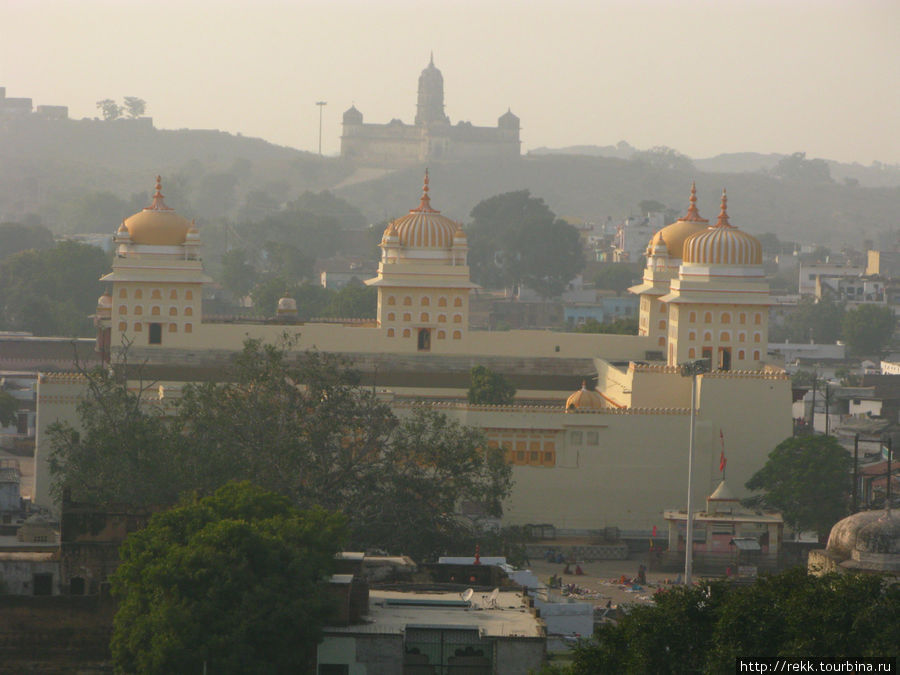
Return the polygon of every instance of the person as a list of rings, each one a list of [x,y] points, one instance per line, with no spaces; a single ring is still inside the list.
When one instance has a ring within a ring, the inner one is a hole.
[[[570,569],[570,564],[567,562],[563,571],[563,574],[570,574],[572,573]]]
[[[611,599],[608,599],[607,603],[606,604],[606,608],[607,610],[611,609]]]
[[[646,568],[644,564],[640,564],[638,572],[638,582],[642,584],[646,584]]]
[[[575,575],[583,575],[584,573],[580,565],[576,564],[575,573]]]

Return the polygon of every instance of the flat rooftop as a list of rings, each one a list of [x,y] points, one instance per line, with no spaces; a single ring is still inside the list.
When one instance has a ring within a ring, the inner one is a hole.
[[[452,592],[407,592],[383,590],[371,590],[369,598],[369,613],[364,617],[365,623],[342,627],[327,627],[326,632],[330,634],[360,634],[403,634],[408,627],[442,629],[478,629],[482,637],[520,637],[545,638],[544,625],[524,603],[521,594],[517,592],[500,592],[495,607],[482,609],[487,606],[490,592],[476,591],[471,599],[471,608],[462,601],[460,593]]]

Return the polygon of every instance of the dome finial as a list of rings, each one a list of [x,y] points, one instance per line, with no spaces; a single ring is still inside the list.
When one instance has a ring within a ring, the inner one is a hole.
[[[689,202],[690,202],[689,208],[685,217],[685,220],[694,221],[702,220],[697,207],[697,199],[695,182],[692,181],[690,196]]]
[[[429,193],[429,172],[426,167],[424,177],[423,191],[419,207],[414,211],[423,212],[436,212],[431,207]]]
[[[164,196],[161,191],[161,176],[157,175],[156,179],[155,192],[152,203],[146,210],[173,210],[164,203]]]
[[[729,221],[727,210],[727,197],[726,190],[723,188],[720,213],[717,220],[716,227],[732,227]]]

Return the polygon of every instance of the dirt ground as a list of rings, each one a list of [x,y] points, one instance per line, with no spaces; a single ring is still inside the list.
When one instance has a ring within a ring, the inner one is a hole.
[[[629,582],[637,576],[641,560],[634,558],[623,560],[611,560],[580,563],[584,575],[574,575],[575,565],[569,565],[572,574],[564,574],[565,564],[548,562],[544,560],[531,560],[531,565],[526,565],[545,585],[553,573],[562,577],[563,585],[575,584],[577,591],[569,597],[586,602],[591,602],[596,606],[605,606],[609,600],[614,607],[620,604],[646,604],[652,602],[652,596],[658,589],[676,581],[677,576],[669,573],[646,573],[647,585],[635,585]],[[621,579],[624,575],[628,581],[622,584]]]

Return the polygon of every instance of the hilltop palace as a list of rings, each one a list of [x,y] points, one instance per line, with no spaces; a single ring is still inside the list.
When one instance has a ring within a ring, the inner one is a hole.
[[[432,58],[428,66],[422,71],[418,83],[417,110],[413,126],[395,118],[386,124],[363,123],[363,114],[354,106],[344,112],[341,142],[341,157],[357,164],[393,168],[419,164],[425,161],[518,157],[520,153],[519,118],[509,110],[499,118],[497,127],[478,127],[464,121],[452,126],[444,110],[444,95],[443,76],[435,66]]]
[[[491,445],[504,450],[516,483],[503,511],[505,524],[551,524],[564,529],[591,530],[612,526],[634,530],[664,525],[663,510],[685,508],[691,378],[682,376],[679,364],[707,356],[714,370],[698,377],[694,497],[699,509],[720,480],[720,453],[724,443],[730,486],[737,496],[777,443],[791,435],[790,384],[783,370],[766,362],[769,295],[758,240],[729,223],[725,194],[715,225],[700,217],[693,188],[686,215],[652,235],[643,282],[630,290],[640,296],[640,334],[636,336],[554,332],[542,330],[478,331],[469,329],[469,300],[474,288],[467,264],[467,238],[462,226],[432,207],[427,176],[419,205],[388,224],[381,241],[381,260],[376,277],[365,282],[377,288],[377,316],[374,320],[330,323],[298,322],[295,299],[282,298],[274,319],[242,322],[203,316],[204,273],[198,228],[166,205],[158,182],[152,205],[124,220],[115,237],[117,253],[97,308],[98,351],[114,354],[125,339],[133,342],[128,359],[145,363],[143,376],[159,383],[152,393],[156,402],[177,396],[184,381],[216,378],[249,336],[276,343],[285,331],[297,336],[297,348],[343,353],[400,416],[416,405],[433,406],[457,421],[483,429]],[[76,420],[75,405],[86,389],[79,375],[42,374],[39,378],[34,502],[51,508],[45,429],[57,419]],[[471,367],[481,364],[508,377],[518,389],[518,402],[507,406],[471,405],[465,401]]]

